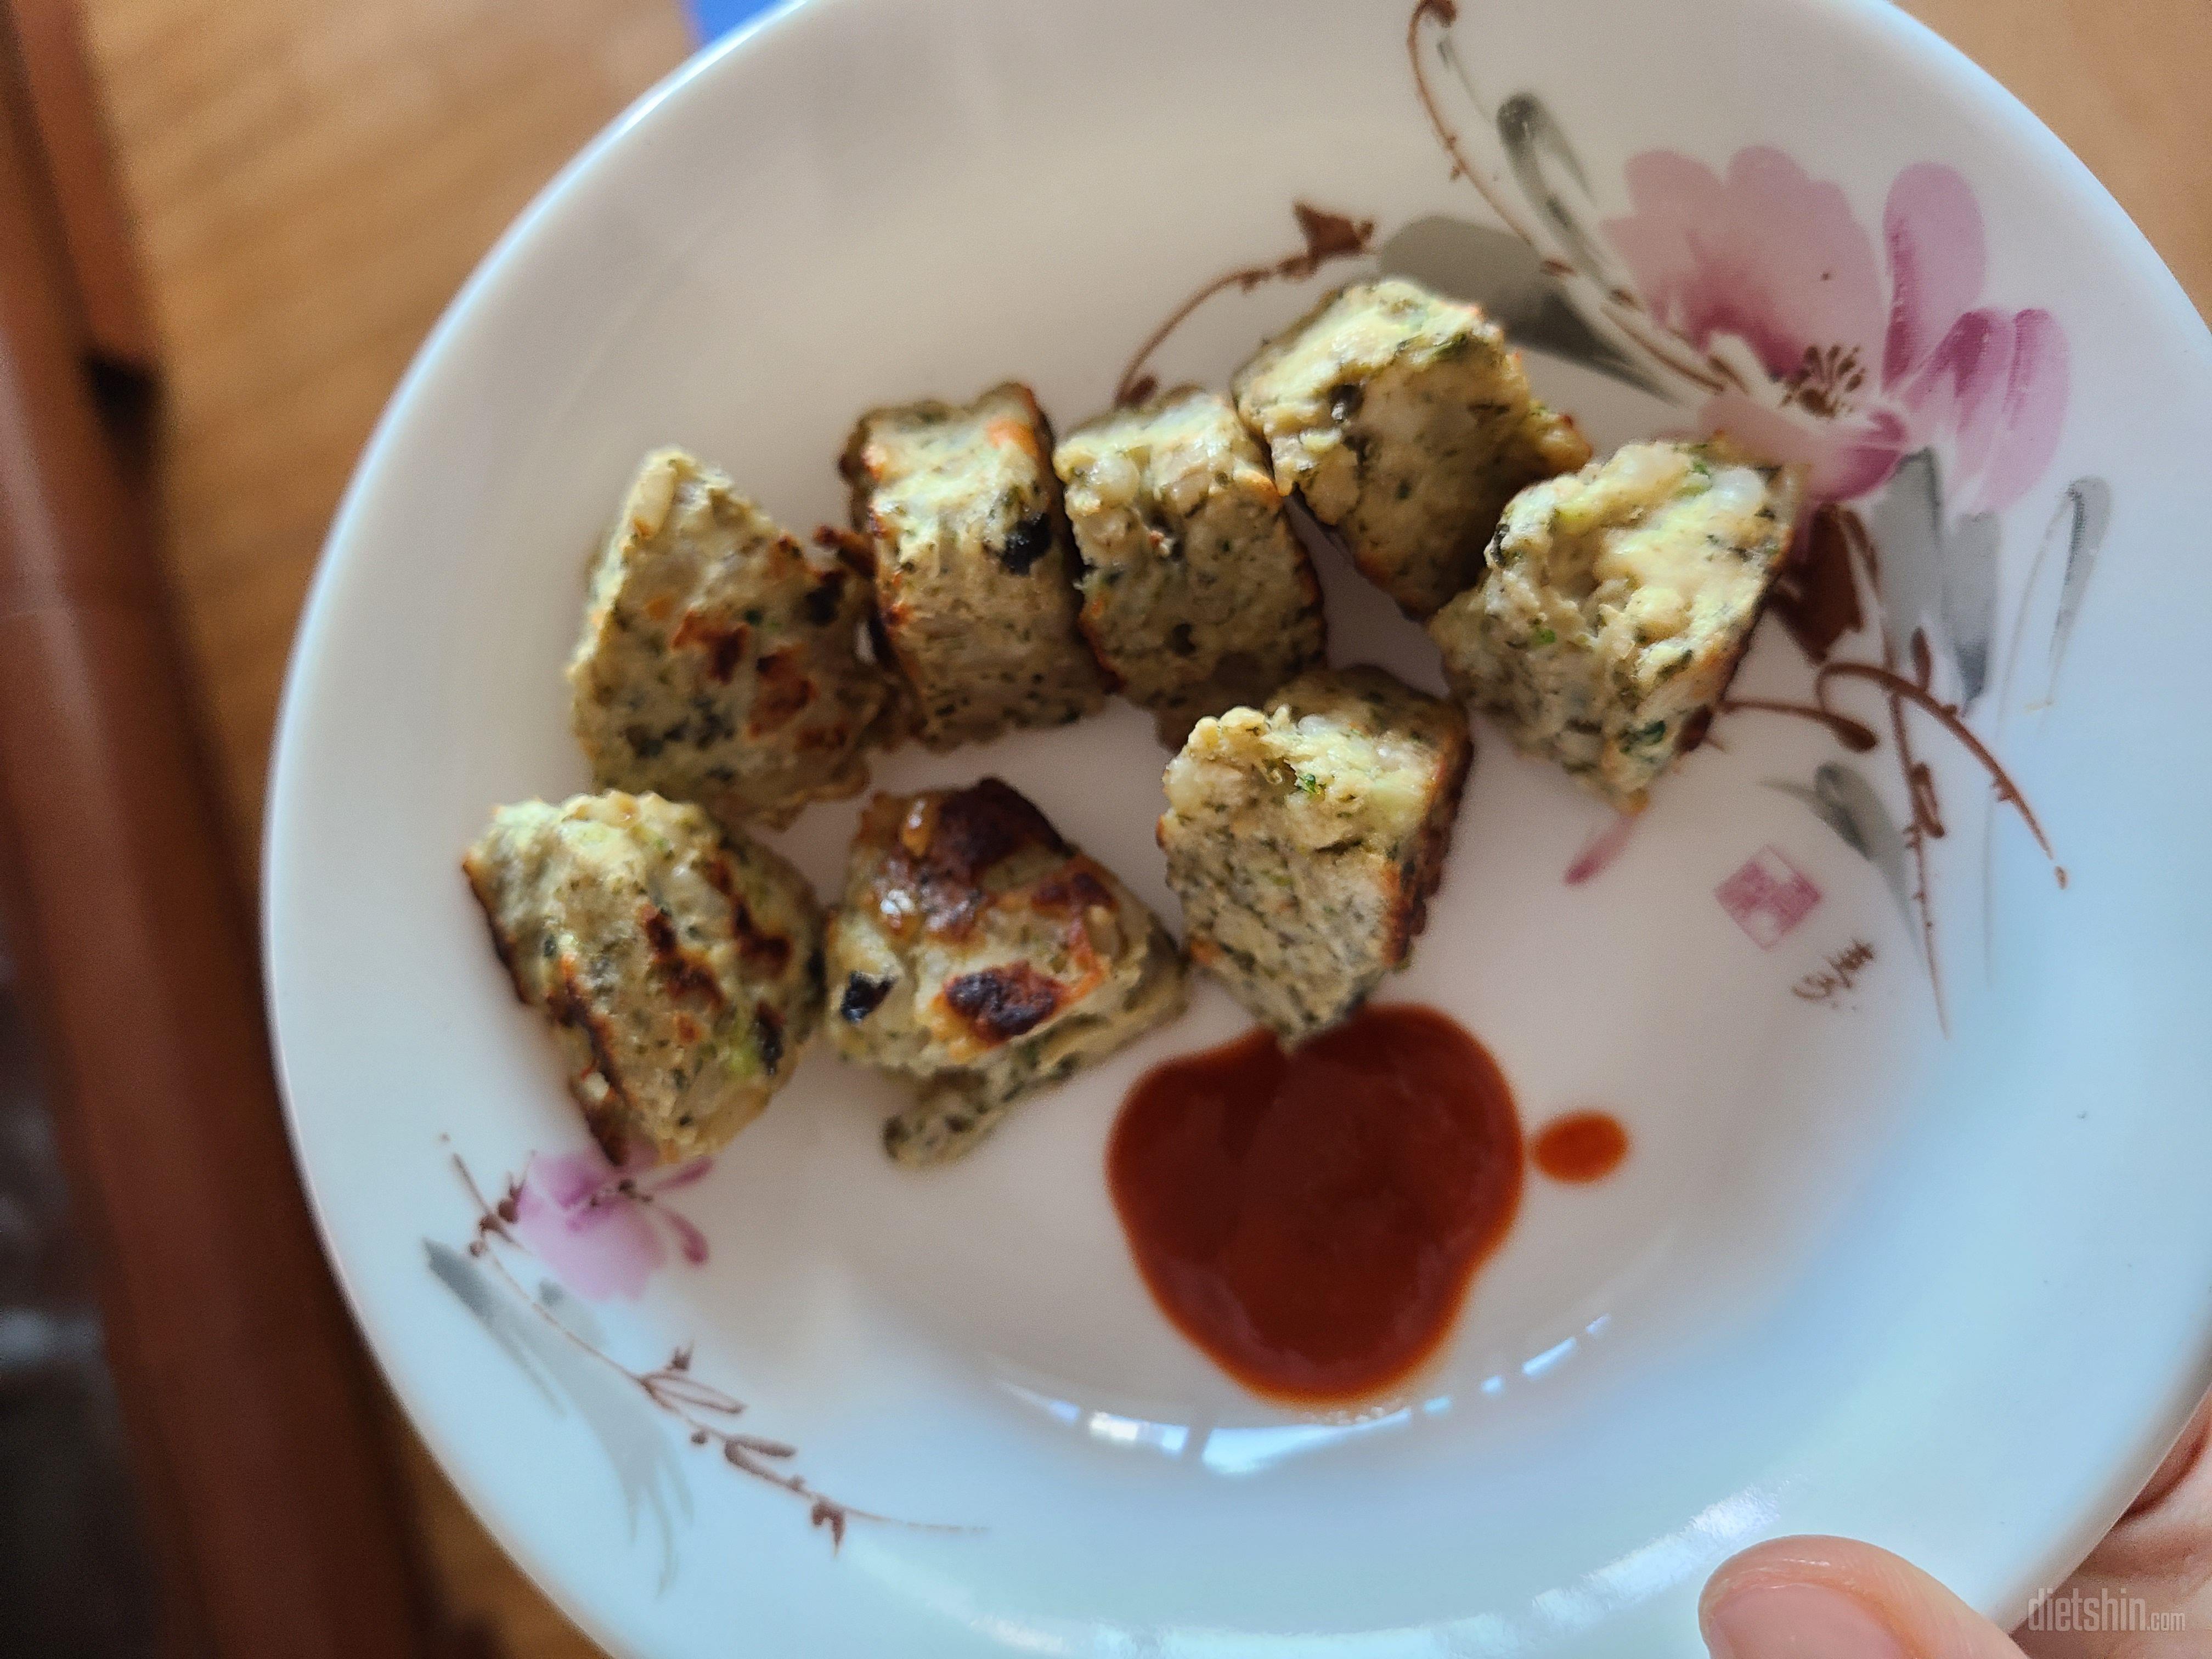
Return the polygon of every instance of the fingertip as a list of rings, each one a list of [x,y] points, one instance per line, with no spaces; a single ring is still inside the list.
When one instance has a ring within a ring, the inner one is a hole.
[[[1774,1583],[1813,1581],[1829,1582],[1847,1573],[1852,1557],[1872,1547],[1848,1540],[1820,1534],[1804,1534],[1770,1540],[1751,1546],[1723,1562],[1710,1577],[1700,1599],[1700,1614],[1733,1590]]]
[[[1715,1659],[1908,1659],[1908,1650],[1874,1604],[1857,1593],[1856,1554],[1865,1547],[1838,1539],[1808,1535],[1767,1541],[1732,1556],[1711,1577],[1699,1600],[1699,1631]]]
[[[1725,1561],[1710,1579],[1699,1601],[1699,1626],[1714,1659],[2021,1659],[2008,1638],[1929,1576],[1890,1553],[1853,1540],[1802,1535],[1757,1545]]]

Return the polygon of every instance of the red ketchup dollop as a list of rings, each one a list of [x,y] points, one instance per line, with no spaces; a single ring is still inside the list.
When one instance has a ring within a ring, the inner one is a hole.
[[[1611,1174],[1625,1158],[1631,1146],[1626,1128],[1612,1115],[1600,1111],[1582,1111],[1564,1115],[1547,1122],[1538,1131],[1533,1145],[1533,1159],[1537,1168],[1553,1180],[1576,1184],[1594,1182]]]
[[[1421,1367],[1450,1331],[1475,1270],[1506,1236],[1521,1198],[1524,1158],[1520,1124],[1508,1084],[1487,1050],[1452,1019],[1425,1006],[1372,1006],[1287,1056],[1266,1031],[1158,1066],[1134,1086],[1115,1126],[1106,1157],[1109,1188],[1140,1274],[1169,1320],[1225,1370],[1255,1392],[1289,1403],[1341,1406],[1385,1392]]]

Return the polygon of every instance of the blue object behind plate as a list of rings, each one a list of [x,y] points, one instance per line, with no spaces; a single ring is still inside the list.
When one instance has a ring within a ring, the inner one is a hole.
[[[711,41],[770,8],[776,0],[688,0],[688,7],[700,42]]]

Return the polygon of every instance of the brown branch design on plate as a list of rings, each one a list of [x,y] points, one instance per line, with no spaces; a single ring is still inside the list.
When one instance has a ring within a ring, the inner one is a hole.
[[[1980,771],[1991,794],[1984,831],[1984,928],[1994,902],[1988,836],[2008,809],[2024,825],[2063,889],[2069,876],[2015,777],[1969,717],[1995,679],[1994,731],[2003,732],[2035,617],[2047,633],[2039,708],[2046,708],[2112,513],[2111,488],[2096,477],[2074,480],[2020,592],[2005,643],[1996,628],[2003,513],[2038,485],[2056,455],[2070,386],[2068,333],[2051,312],[1978,303],[1989,246],[1974,187],[1957,169],[1933,161],[1904,167],[1892,180],[1877,238],[1855,215],[1847,194],[1771,144],[1741,148],[1718,170],[1698,156],[1653,148],[1623,165],[1626,212],[1607,217],[1565,125],[1534,90],[1487,96],[1470,69],[1505,55],[1462,50],[1459,37],[1479,28],[1480,0],[1413,0],[1403,39],[1419,109],[1450,167],[1480,195],[1547,293],[1532,300],[1494,252],[1461,295],[1540,319],[1562,307],[1581,319],[1587,338],[1553,325],[1545,348],[1656,394],[1697,424],[1804,468],[1812,506],[1771,604],[1814,672],[1809,698],[1729,698],[1718,712],[1780,714],[1817,721],[1850,754],[1886,752],[1895,767],[1902,823],[1866,777],[1840,758],[1819,765],[1809,785],[1775,781],[1881,873],[1925,963],[1940,1024],[1950,1028],[1937,940],[1935,848],[1953,836],[1936,772],[1920,750],[1932,729]],[[1867,686],[1880,696],[1886,734],[1837,705],[1845,684]],[[1594,878],[1626,836],[1617,829],[1593,843],[1569,872],[1570,885]],[[1827,273],[1816,302],[1801,292],[1803,261]],[[1468,228],[1465,246],[1500,232]]]
[[[1292,211],[1304,241],[1302,248],[1279,258],[1230,270],[1205,283],[1170,313],[1135,351],[1118,380],[1113,401],[1120,407],[1141,403],[1158,390],[1158,378],[1146,370],[1149,360],[1183,322],[1213,296],[1232,288],[1246,293],[1270,280],[1304,281],[1331,260],[1362,256],[1370,250],[1375,226],[1372,219],[1358,219],[1300,202],[1292,204]]]
[[[519,1266],[538,1261],[517,1225],[523,1216],[524,1182],[510,1179],[498,1200],[489,1200],[460,1157],[451,1162],[477,1213],[471,1235],[462,1249],[426,1240],[430,1267],[514,1358],[549,1402],[576,1410],[598,1437],[613,1465],[635,1528],[641,1516],[652,1524],[663,1542],[665,1583],[674,1576],[675,1520],[690,1515],[689,1496],[660,1419],[671,1419],[690,1447],[714,1450],[724,1466],[805,1503],[810,1525],[826,1530],[836,1550],[854,1522],[964,1534],[977,1528],[908,1521],[852,1504],[822,1492],[795,1469],[796,1446],[738,1427],[747,1403],[695,1372],[692,1346],[678,1346],[659,1364],[641,1370],[617,1358],[604,1340],[588,1304],[550,1278],[535,1295],[520,1277]],[[639,1401],[652,1409],[647,1414],[634,1410]]]

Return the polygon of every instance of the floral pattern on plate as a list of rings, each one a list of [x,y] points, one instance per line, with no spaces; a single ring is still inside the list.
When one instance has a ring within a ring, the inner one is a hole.
[[[1929,161],[1906,168],[1892,184],[1881,224],[1887,289],[1877,275],[1872,240],[1836,185],[1813,179],[1784,151],[1763,146],[1738,150],[1722,174],[1674,150],[1649,150],[1629,160],[1624,173],[1632,213],[1605,222],[1606,236],[1630,269],[1646,312],[1701,354],[1746,358],[1747,391],[1715,392],[1698,414],[1702,427],[1728,430],[1761,452],[1808,465],[1814,499],[1847,501],[1881,488],[1909,453],[1939,448],[1949,458],[1953,486],[1974,510],[2002,511],[2040,478],[2056,450],[2068,396],[2067,337],[2048,310],[1978,307],[1987,261],[1981,212],[1970,185],[1953,167]]]
[[[458,1154],[452,1164],[477,1212],[472,1234],[463,1246],[424,1239],[428,1266],[556,1410],[574,1410],[597,1439],[619,1483],[633,1537],[642,1522],[659,1540],[663,1589],[676,1577],[678,1524],[692,1517],[685,1468],[668,1434],[671,1422],[690,1446],[715,1451],[726,1467],[805,1501],[810,1524],[827,1530],[834,1550],[854,1521],[960,1533],[974,1528],[902,1521],[829,1498],[794,1471],[795,1446],[737,1428],[746,1402],[696,1374],[688,1343],[647,1368],[618,1358],[593,1303],[637,1297],[667,1256],[661,1230],[672,1234],[681,1260],[696,1267],[708,1259],[705,1237],[660,1201],[662,1194],[702,1178],[712,1162],[704,1159],[653,1177],[617,1170],[594,1148],[531,1160],[495,1200],[489,1200]]]
[[[2039,821],[1993,750],[2023,672],[2046,708],[2112,513],[2110,486],[2091,477],[2064,487],[1999,651],[1996,614],[2002,515],[2039,486],[2059,444],[2070,389],[2068,337],[2049,310],[1984,305],[1987,258],[1982,210],[1966,178],[1937,161],[1907,167],[1891,182],[1876,237],[1840,189],[1772,144],[1742,147],[1717,166],[1670,148],[1643,150],[1622,167],[1626,211],[1603,216],[1566,131],[1533,92],[1486,103],[1457,46],[1455,0],[1415,0],[1406,40],[1421,107],[1458,177],[1476,188],[1504,228],[1434,214],[1377,241],[1373,219],[1295,202],[1298,249],[1226,271],[1190,295],[1136,349],[1116,384],[1116,402],[1139,401],[1157,388],[1149,360],[1207,301],[1364,258],[1483,304],[1517,341],[1645,389],[1684,410],[1684,423],[1808,468],[1811,508],[1773,607],[1814,672],[1806,701],[1724,702],[1723,712],[1776,712],[1816,720],[1851,754],[1884,752],[1895,766],[1903,812],[1853,763],[1824,761],[1807,781],[1772,779],[1876,870],[1917,943],[1945,1027],[1930,848],[1950,833],[1935,775],[1915,745],[1930,727],[1956,743],[1990,781],[1981,855],[1985,883],[1997,808],[2014,811],[2066,881]],[[616,1358],[593,1304],[637,1301],[671,1261],[703,1267],[708,1239],[668,1199],[707,1175],[711,1159],[670,1170],[617,1170],[592,1148],[529,1159],[495,1202],[454,1159],[478,1214],[464,1247],[425,1240],[429,1267],[551,1403],[583,1418],[614,1468],[631,1522],[659,1537],[664,1587],[676,1574],[678,1524],[691,1516],[691,1496],[665,1420],[733,1469],[801,1498],[836,1547],[853,1521],[914,1526],[830,1498],[791,1469],[795,1447],[736,1429],[744,1402],[695,1375],[688,1345],[646,1369]],[[1835,1005],[1876,954],[1858,939],[1790,988],[1804,1001]],[[1565,872],[1571,886],[1593,882],[1630,844],[1633,819],[1599,829]],[[1761,930],[1771,897],[1720,896],[1754,943],[1770,945],[1819,899]],[[1833,703],[1839,680],[1872,687],[1887,737]],[[1995,677],[2002,690],[1988,738],[1967,722]],[[2041,663],[2026,664],[2031,617],[2049,619]],[[1450,87],[1479,118],[1462,124],[1446,112]],[[1474,133],[1495,137],[1493,158],[1471,154]]]
[[[1448,285],[1486,304],[1523,341],[1653,392],[1685,410],[1686,424],[1808,467],[1812,508],[1772,605],[1815,672],[1808,699],[1722,705],[1817,720],[1852,754],[1883,753],[1898,780],[1888,795],[1846,759],[1821,763],[1809,781],[1774,780],[1878,871],[1919,947],[1941,1024],[1949,1029],[1937,928],[1936,848],[1951,832],[1936,772],[1921,756],[1931,730],[1955,744],[1989,780],[1981,862],[1986,890],[1995,817],[2008,808],[2032,835],[2063,888],[2068,877],[2027,799],[1969,715],[1996,678],[2003,690],[1992,726],[2005,726],[2034,617],[2049,617],[2040,667],[2045,708],[2111,517],[2111,488],[2095,477],[2067,484],[1998,651],[1998,568],[2003,514],[2039,486],[2057,448],[2069,392],[2069,343],[2051,312],[1982,304],[1988,255],[1980,204],[1959,170],[1932,161],[1905,167],[1889,185],[1877,244],[1842,191],[1771,144],[1741,148],[1718,167],[1671,149],[1646,149],[1622,165],[1626,212],[1604,216],[1568,131],[1532,91],[1490,102],[1468,69],[1455,0],[1416,0],[1407,21],[1406,47],[1420,106],[1455,172],[1481,195],[1505,229],[1422,220],[1382,244],[1385,267],[1456,258],[1462,280]],[[1569,870],[1571,885],[1590,881],[1629,840],[1618,832],[1595,839]],[[1837,705],[1837,684],[1855,682],[1876,694],[1886,735]],[[1471,153],[1478,133],[1495,151]]]
[[[666,1201],[665,1195],[694,1184],[710,1170],[714,1160],[704,1158],[672,1170],[617,1170],[594,1146],[571,1153],[532,1158],[495,1208],[515,1237],[574,1292],[587,1300],[636,1299],[666,1259],[670,1243],[687,1265],[704,1265],[709,1252],[704,1234]]]

